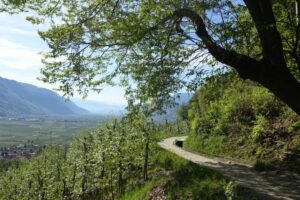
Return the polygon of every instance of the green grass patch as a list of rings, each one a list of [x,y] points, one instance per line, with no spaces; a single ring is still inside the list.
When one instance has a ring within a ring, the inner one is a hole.
[[[222,135],[213,134],[208,136],[190,134],[186,141],[184,143],[184,147],[197,152],[215,156],[228,157],[234,158],[247,161],[254,161],[260,156],[261,152],[259,152],[260,148],[259,148],[249,141],[249,139],[244,136],[234,136],[230,137]]]
[[[145,197],[149,197],[151,191],[155,186],[163,184],[165,180],[161,177],[160,178],[156,177],[147,182],[143,185],[139,187],[137,187],[133,190],[126,193],[121,198],[120,196],[119,200],[145,200]]]
[[[245,200],[256,199],[252,193],[247,189],[243,188],[236,184],[234,184],[234,188],[231,188],[229,184],[233,183],[231,179],[212,169],[200,166],[184,159],[174,154],[161,149],[159,149],[156,162],[152,174],[152,179],[143,185],[133,190],[128,192],[120,199],[123,200],[143,200],[150,199],[149,196],[155,187],[162,187],[165,191],[165,195],[168,200],[184,200],[188,199],[215,200],[227,200],[232,194],[237,199]]]

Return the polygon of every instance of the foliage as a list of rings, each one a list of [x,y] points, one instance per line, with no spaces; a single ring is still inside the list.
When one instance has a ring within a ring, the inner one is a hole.
[[[294,131],[300,131],[300,121],[298,121],[296,122],[291,125],[291,130]]]
[[[9,168],[13,167],[17,167],[21,162],[21,160],[17,159],[14,159],[10,160],[0,160],[0,177],[2,173],[3,175]]]
[[[237,199],[255,199],[255,195],[248,189],[243,189],[228,178],[223,176],[218,172],[209,168],[200,166],[194,163],[188,161],[164,150],[159,150],[157,157],[158,159],[156,164],[157,174],[154,178],[140,188],[134,190],[125,195],[125,197],[120,199],[140,200],[147,199],[150,193],[152,198],[165,198],[169,200],[177,199],[181,200],[190,199],[201,199],[214,200],[227,199],[226,191],[228,191],[228,185],[232,184],[236,186],[236,195]],[[157,188],[159,188],[164,191],[164,197],[160,196],[156,196],[155,192]]]
[[[141,200],[151,196],[155,188],[161,187],[165,192],[167,199],[185,199],[189,198],[196,199],[202,198],[207,199],[226,199],[225,190],[230,180],[218,172],[187,161],[161,149],[151,141],[170,136],[163,133],[165,131],[164,127],[156,128],[162,134],[155,135],[149,134],[151,138],[149,149],[149,180],[145,181],[143,177],[145,154],[146,135],[143,131],[151,131],[152,127],[151,123],[146,122],[143,118],[136,118],[129,123],[129,118],[124,118],[120,121],[115,121],[108,123],[93,131],[78,137],[67,146],[50,146],[40,155],[29,160],[18,162],[18,165],[11,165],[6,172],[0,175],[0,199],[32,199],[36,198],[43,199],[122,199]],[[237,196],[249,199],[244,193],[239,193]]]
[[[263,116],[259,115],[258,117],[257,115],[257,120],[255,121],[255,125],[253,127],[252,134],[251,136],[254,141],[257,142],[261,141],[264,138],[262,137],[266,137],[266,134],[269,129],[269,125],[270,127],[268,120]]]
[[[37,197],[41,199],[86,199],[98,197],[106,197],[113,198],[124,193],[126,187],[132,187],[131,179],[126,177],[140,177],[143,168],[144,150],[144,138],[143,134],[132,127],[124,120],[120,124],[117,122],[111,124],[107,124],[86,135],[79,137],[69,145],[69,148],[52,146],[48,147],[43,154],[29,161],[25,161],[18,167],[11,168],[0,178],[0,199],[15,199],[26,198],[31,199]]]
[[[192,99],[189,105],[189,116],[192,132],[185,143],[186,146],[198,151],[210,154],[235,157],[242,159],[247,159],[254,160],[258,159],[276,161],[282,160],[287,150],[296,150],[299,142],[296,125],[300,118],[272,94],[267,90],[259,85],[250,81],[244,81],[238,78],[234,72],[228,72],[215,75],[209,78],[205,84],[201,87]]]
[[[177,111],[177,113],[176,113],[180,120],[188,120],[188,105],[186,104],[182,104]]]
[[[255,87],[252,93],[253,107],[255,110],[256,115],[260,115],[264,116],[268,118],[273,118],[279,116],[283,111],[284,106],[282,102],[278,101],[274,95],[270,95],[270,93],[266,90],[260,87]]]
[[[238,67],[222,59],[230,55],[230,60],[240,61],[245,58],[255,61],[255,66],[260,64],[259,62],[266,53],[262,36],[262,30],[268,33],[268,29],[255,28],[253,13],[249,12],[250,7],[239,1],[221,0],[206,1],[150,0],[134,1],[130,0],[120,1],[105,1],[101,0],[91,1],[80,0],[68,1],[52,0],[42,1],[38,0],[16,1],[5,0],[0,3],[0,8],[7,12],[25,10],[34,15],[26,18],[34,24],[46,23],[50,29],[39,32],[40,36],[49,45],[49,52],[45,53],[43,61],[45,67],[41,70],[42,74],[41,80],[51,83],[58,83],[58,89],[66,95],[72,95],[77,91],[83,96],[87,95],[90,90],[100,91],[104,83],[113,85],[117,82],[126,88],[127,97],[136,101],[149,103],[150,110],[164,109],[164,103],[169,103],[171,95],[177,92],[183,88],[191,90],[196,89],[203,81],[202,77],[208,73],[204,67],[209,66],[221,65],[218,61],[236,68],[242,77],[251,78],[263,83],[269,79],[259,79],[262,73],[251,76],[238,70]],[[275,14],[276,26],[271,26],[274,35],[279,34],[282,38],[283,53],[286,59],[288,67],[295,77],[299,77],[299,70],[297,69],[298,41],[294,39],[298,30],[296,20],[297,16],[291,12],[294,0],[276,1],[272,3],[274,13],[265,11],[265,13],[271,14],[270,20]],[[277,87],[278,81],[273,82],[273,88],[264,83],[264,86],[272,90]],[[215,52],[225,52],[224,55],[219,55]],[[209,38],[202,36],[204,31]],[[218,48],[223,51],[213,51]],[[277,56],[271,59],[276,60]],[[214,48],[210,47],[214,43]],[[203,19],[203,23],[199,24]]]
[[[235,200],[237,197],[237,184],[231,181],[226,185],[225,192],[226,195],[228,200]]]

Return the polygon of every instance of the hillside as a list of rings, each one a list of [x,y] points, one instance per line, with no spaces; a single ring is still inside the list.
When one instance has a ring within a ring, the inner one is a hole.
[[[300,169],[296,163],[300,163],[300,140],[299,136],[300,130],[300,117],[295,113],[276,97],[266,89],[250,81],[244,81],[240,79],[233,73],[228,73],[211,77],[203,87],[201,87],[192,99],[189,105],[189,119],[192,131],[186,142],[186,146],[200,152],[210,154],[226,157],[230,157],[257,162],[257,166],[261,166],[265,163],[276,165],[281,168],[287,168],[289,166],[300,173]]]
[[[60,115],[83,114],[87,114],[87,111],[77,106],[71,101],[66,102],[63,97],[52,91],[47,89],[37,87],[33,85],[22,83],[12,80],[10,80],[0,77],[0,116],[25,115]]]
[[[192,98],[193,94],[189,93],[178,93],[176,97],[175,96],[175,101],[176,105],[174,107],[168,108],[166,109],[166,113],[161,115],[158,115],[154,116],[154,120],[159,123],[167,121],[172,121],[176,120],[177,116],[177,111],[183,104],[187,104],[190,100]]]
[[[116,115],[120,115],[124,113],[126,105],[118,104],[112,104],[104,103],[96,101],[90,100],[85,100],[77,98],[75,98],[71,100],[77,105],[87,110],[91,113],[96,114],[105,114]]]

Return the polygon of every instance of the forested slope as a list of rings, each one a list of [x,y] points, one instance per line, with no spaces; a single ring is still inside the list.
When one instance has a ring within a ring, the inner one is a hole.
[[[266,160],[272,162],[284,162],[294,158],[294,162],[299,161],[300,143],[300,117],[266,89],[257,84],[250,81],[244,81],[237,77],[236,73],[230,72],[229,73],[216,75],[209,78],[205,85],[200,88],[189,104],[189,116],[192,132],[186,141],[186,145],[196,150],[211,154],[226,156],[255,161],[258,160]]]

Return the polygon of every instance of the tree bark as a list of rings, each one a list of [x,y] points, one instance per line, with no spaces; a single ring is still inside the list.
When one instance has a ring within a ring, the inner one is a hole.
[[[279,34],[277,30],[275,20],[270,2],[268,0],[264,1],[256,0],[244,0],[249,10],[257,29],[261,42],[264,57],[262,60],[258,60],[231,50],[227,50],[217,44],[209,34],[207,31],[203,20],[198,13],[188,8],[177,9],[174,13],[175,17],[181,18],[186,17],[193,21],[196,27],[196,33],[206,46],[207,49],[212,56],[218,61],[237,70],[238,74],[244,79],[249,79],[257,82],[267,88],[290,107],[293,110],[300,116],[300,84],[290,72],[287,67],[287,65],[283,55],[282,42]]]
[[[247,70],[247,73],[240,68],[235,68],[241,77],[245,79],[249,79],[255,81],[259,83],[263,86],[267,88],[286,104],[300,116],[300,84],[290,72],[287,68],[272,65],[272,64],[266,61],[262,60],[262,61],[256,63],[255,68],[252,64],[254,63],[245,63],[245,65],[248,65],[248,68],[252,68],[255,70]]]
[[[147,135],[145,150],[144,161],[144,168],[143,173],[144,181],[147,181],[148,179],[148,167],[149,151],[149,140]]]

